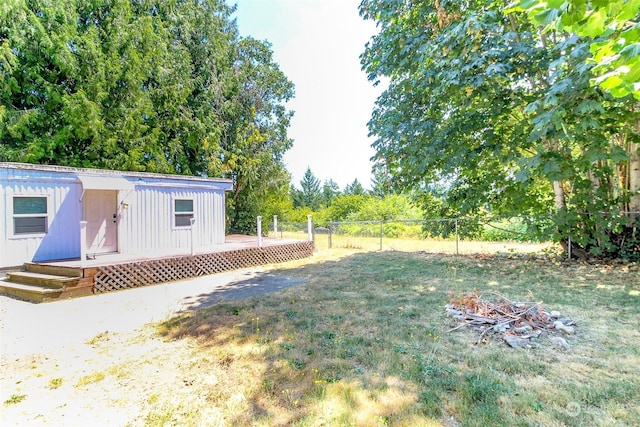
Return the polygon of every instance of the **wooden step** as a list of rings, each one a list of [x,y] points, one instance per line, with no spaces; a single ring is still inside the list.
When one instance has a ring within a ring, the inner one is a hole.
[[[24,263],[24,269],[30,272],[46,274],[63,276],[74,277],[83,277],[83,269],[79,268],[64,266],[46,264],[30,263]]]
[[[46,301],[58,299],[63,292],[63,289],[57,288],[44,287],[42,286],[11,282],[6,280],[0,280],[0,293],[9,295],[20,299],[38,303]]]
[[[68,286],[76,286],[81,278],[77,277],[72,277],[48,274],[31,272],[29,271],[22,271],[18,272],[7,272],[6,275],[8,281],[16,283],[62,289]]]

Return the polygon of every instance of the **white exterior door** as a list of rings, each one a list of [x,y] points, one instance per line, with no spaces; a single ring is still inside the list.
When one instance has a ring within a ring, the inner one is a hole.
[[[117,241],[117,191],[91,190],[86,190],[84,197],[84,217],[87,222],[87,252],[91,254],[94,253],[102,253],[117,252],[118,248]]]

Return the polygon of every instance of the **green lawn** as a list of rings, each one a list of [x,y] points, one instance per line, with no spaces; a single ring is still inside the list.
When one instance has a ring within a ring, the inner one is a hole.
[[[177,318],[158,326],[167,340],[194,340],[200,362],[193,367],[196,372],[216,372],[217,383],[211,386],[208,404],[217,409],[222,425],[407,425],[453,425],[476,426],[499,425],[587,425],[591,426],[636,425],[640,415],[640,276],[637,265],[586,265],[523,257],[479,255],[455,256],[387,251],[369,252],[337,249],[319,252],[314,258],[277,267],[274,273],[307,278],[309,283],[276,294],[222,304]],[[549,310],[557,310],[577,322],[577,334],[565,338],[572,348],[567,352],[552,346],[548,334],[539,339],[535,348],[511,349],[497,336],[490,336],[486,344],[474,345],[478,333],[463,329],[447,332],[457,325],[442,309],[452,295],[475,290],[498,292],[513,300],[542,301]],[[206,423],[194,410],[190,419],[178,421],[195,424]]]

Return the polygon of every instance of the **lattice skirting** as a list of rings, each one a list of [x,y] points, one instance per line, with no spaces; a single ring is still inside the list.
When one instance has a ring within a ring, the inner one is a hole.
[[[161,283],[237,269],[306,258],[313,254],[313,242],[297,242],[288,244],[259,248],[249,248],[222,252],[165,258],[104,266],[99,267],[94,279],[94,293],[100,293]]]

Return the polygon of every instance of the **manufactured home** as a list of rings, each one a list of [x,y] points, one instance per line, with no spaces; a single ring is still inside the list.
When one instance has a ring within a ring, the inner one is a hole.
[[[0,268],[20,266],[28,262],[40,262],[69,259],[94,259],[104,254],[161,256],[194,253],[194,248],[203,251],[225,242],[225,191],[232,189],[231,180],[136,172],[127,172],[15,163],[0,163]]]

